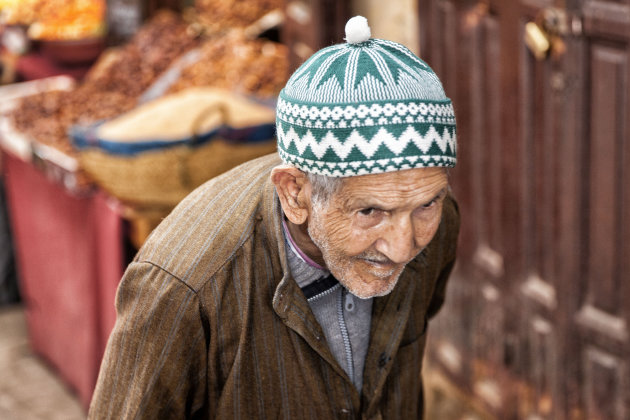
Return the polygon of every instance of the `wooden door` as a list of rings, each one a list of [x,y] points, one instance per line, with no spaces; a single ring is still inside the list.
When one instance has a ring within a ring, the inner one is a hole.
[[[586,419],[630,419],[630,140],[630,0],[603,1],[575,2],[569,6],[582,15],[583,35],[574,41],[573,56],[567,58],[567,67],[575,70],[574,79],[583,82],[583,91],[569,98],[571,105],[569,112],[576,117],[568,130],[575,145],[567,150],[575,164],[570,170],[578,177],[567,202],[567,209],[575,208],[571,221],[573,228],[566,235],[566,246],[572,246],[569,253],[575,256],[565,271],[567,291],[573,290],[570,311],[570,333],[566,350],[575,355],[567,367],[575,375],[576,383],[568,390],[570,408],[577,407]]]
[[[419,0],[422,55],[438,73],[455,105],[458,123],[459,161],[452,180],[463,214],[459,262],[448,291],[448,303],[431,329],[430,361],[475,403],[499,418],[574,419],[630,419],[630,244],[630,28],[630,0],[602,1],[570,0],[491,0],[487,1]],[[551,7],[561,11],[566,25],[562,41],[545,60],[537,60],[524,43],[525,26]]]

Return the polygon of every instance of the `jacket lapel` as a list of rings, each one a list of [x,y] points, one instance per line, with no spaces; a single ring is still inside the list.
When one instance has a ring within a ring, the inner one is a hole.
[[[417,273],[409,269],[405,269],[401,275],[397,285],[389,295],[374,299],[369,347],[365,363],[362,394],[364,398],[363,404],[367,404],[367,413],[371,413],[380,399],[386,379],[393,365],[392,360],[396,354],[404,333],[412,308],[412,303],[417,280]]]

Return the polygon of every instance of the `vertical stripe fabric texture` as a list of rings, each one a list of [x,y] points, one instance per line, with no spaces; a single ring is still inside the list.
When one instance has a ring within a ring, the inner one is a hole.
[[[247,163],[201,186],[180,204],[153,233],[125,272],[117,294],[117,321],[107,347],[89,414],[90,419],[302,419],[371,418],[406,419],[422,417],[421,370],[427,319],[435,314],[443,302],[446,280],[454,262],[459,219],[456,203],[449,197],[445,203],[442,223],[433,241],[417,259],[409,263],[392,294],[374,299],[368,351],[366,355],[362,391],[358,391],[330,352],[323,333],[304,296],[288,270],[279,203],[269,176],[272,168],[281,163],[276,153]]]

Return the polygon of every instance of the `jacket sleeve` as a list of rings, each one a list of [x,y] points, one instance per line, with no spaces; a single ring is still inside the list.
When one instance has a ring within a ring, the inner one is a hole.
[[[445,298],[447,281],[455,264],[457,246],[460,224],[460,217],[458,204],[450,194],[446,199],[444,203],[442,222],[437,234],[438,237],[441,257],[440,269],[433,294],[427,312],[427,318],[431,318],[436,315],[443,305]]]
[[[206,374],[206,338],[200,315],[201,310],[197,294],[185,284],[162,269],[151,264],[134,262],[127,269],[117,293],[117,321],[108,342],[94,394],[91,402],[88,419],[123,419],[192,418],[204,405]]]

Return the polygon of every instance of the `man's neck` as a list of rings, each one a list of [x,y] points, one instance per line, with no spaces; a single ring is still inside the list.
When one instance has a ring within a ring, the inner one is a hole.
[[[307,223],[300,225],[294,224],[288,220],[285,221],[290,234],[296,246],[309,258],[322,267],[326,269],[326,265],[324,261],[320,250],[313,242],[308,234]]]

